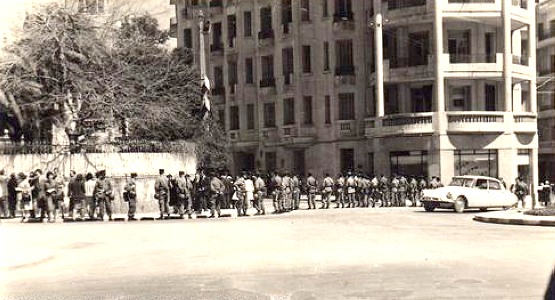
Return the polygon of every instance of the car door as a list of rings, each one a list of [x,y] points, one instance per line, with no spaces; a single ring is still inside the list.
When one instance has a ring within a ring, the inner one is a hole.
[[[473,196],[468,199],[468,207],[482,207],[487,206],[489,196],[488,189],[488,183],[487,179],[483,178],[477,178],[474,182],[474,184],[472,190],[472,195]]]
[[[490,207],[501,207],[506,205],[504,198],[505,198],[504,191],[502,187],[500,182],[496,180],[488,180],[488,194],[489,194],[487,202],[487,206]]]

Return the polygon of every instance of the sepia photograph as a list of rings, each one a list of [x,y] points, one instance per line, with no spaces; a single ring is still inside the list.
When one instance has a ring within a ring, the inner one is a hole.
[[[0,0],[0,299],[136,300],[149,299],[233,300],[400,299],[555,299],[555,0]]]

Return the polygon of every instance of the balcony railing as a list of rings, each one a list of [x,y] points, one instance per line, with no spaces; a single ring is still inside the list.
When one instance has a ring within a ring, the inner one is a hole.
[[[273,39],[274,37],[274,33],[273,29],[265,29],[267,30],[262,30],[258,32],[258,39],[260,40],[269,39]]]
[[[392,10],[408,8],[413,7],[421,6],[425,6],[426,4],[426,0],[388,0],[388,10]]]
[[[351,21],[351,23],[354,19],[353,12],[347,11],[343,12],[339,12],[335,13],[333,17],[333,22],[335,23],[340,22]]]
[[[538,74],[541,76],[549,74],[555,73],[555,60],[554,62],[550,62],[546,61],[537,65]]]
[[[260,80],[260,86],[261,88],[270,87],[275,87],[276,83],[274,82],[276,82],[275,78],[264,78]]]
[[[411,116],[400,115],[398,116],[393,116],[384,118],[382,123],[384,127],[403,126],[419,125],[432,124],[432,115],[427,115],[419,116],[421,115]]]
[[[219,7],[223,7],[223,0],[211,0],[209,6],[212,8]]]
[[[452,114],[448,115],[448,123],[502,123],[504,119],[502,114],[491,114],[485,113],[487,114],[467,113],[458,113],[456,114]]]
[[[336,67],[335,74],[336,75],[354,75],[355,73],[355,66],[343,65],[345,66],[340,66]]]
[[[210,51],[212,52],[216,52],[223,51],[224,47],[224,44],[221,42],[217,43],[215,43],[211,45],[210,46]]]
[[[449,53],[449,62],[452,63],[496,63],[496,54],[457,54]]]
[[[216,95],[218,96],[225,95],[225,87],[223,86],[217,86],[213,88],[211,92],[212,92],[212,95]]]

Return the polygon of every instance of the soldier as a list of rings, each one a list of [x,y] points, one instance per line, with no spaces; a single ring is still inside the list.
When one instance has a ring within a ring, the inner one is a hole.
[[[96,200],[98,204],[99,209],[98,216],[100,220],[104,220],[104,213],[108,214],[109,221],[112,221],[112,211],[113,191],[112,184],[106,177],[106,170],[102,170],[97,173],[97,178],[94,190],[94,195]]]
[[[78,219],[82,221],[85,217],[85,182],[82,174],[78,174],[73,177],[70,181],[68,185],[68,196],[70,199],[70,206],[72,210],[70,212],[70,219],[75,219],[75,214],[78,214]]]
[[[369,206],[370,201],[371,197],[371,184],[370,180],[368,176],[363,176],[362,183],[362,190],[363,188],[362,195],[362,207],[368,208]]]
[[[208,210],[209,193],[210,183],[210,177],[206,176],[203,169],[198,169],[194,184],[195,188],[196,196],[196,207],[199,211],[203,211]]]
[[[274,213],[279,213],[283,211],[284,210],[283,205],[283,199],[284,195],[282,181],[283,181],[281,176],[276,172],[273,178],[272,177],[272,182],[274,189],[274,199],[273,203],[274,207]]]
[[[184,219],[184,213],[186,212],[189,219],[192,219],[192,196],[191,198],[192,190],[192,183],[190,179],[188,174],[186,175],[184,171],[180,171],[179,176],[176,181],[177,190],[178,196],[177,194],[178,202],[178,211],[180,218]]]
[[[301,185],[299,177],[295,174],[292,178],[291,182],[292,188],[292,210],[297,210],[299,209],[300,201],[301,189]]]
[[[399,195],[399,202],[400,206],[405,207],[406,205],[407,192],[408,186],[408,182],[406,178],[402,175],[401,175],[399,179],[399,187],[398,191]]]
[[[382,203],[382,207],[387,207],[391,205],[390,201],[389,190],[389,182],[388,178],[384,175],[382,174],[380,177],[380,182],[379,184],[380,188],[380,192]]]
[[[8,178],[5,174],[5,170],[0,170],[0,217],[5,218],[9,217],[8,209],[9,211],[8,194]]]
[[[315,197],[318,190],[318,183],[315,177],[313,177],[311,173],[309,173],[306,181],[308,194],[308,209],[316,209]]]
[[[96,182],[92,173],[87,173],[85,177],[85,198],[86,208],[88,212],[88,215],[90,219],[94,219],[96,216],[95,211],[96,213],[96,206],[97,208],[96,200],[94,196],[94,189],[96,185]]]
[[[339,208],[341,204],[341,208],[345,208],[345,188],[344,190],[345,183],[345,179],[342,174],[338,174],[336,181],[336,208]]]
[[[329,173],[326,173],[323,182],[323,184],[322,207],[321,205],[320,209],[329,209],[331,201],[331,196],[333,192],[334,180],[330,177]]]
[[[419,182],[418,180],[417,193],[417,202],[423,200],[421,199],[422,195],[422,192],[427,186],[428,185],[426,181],[424,176],[421,176]]]
[[[415,207],[418,205],[417,204],[418,183],[415,177],[411,176],[410,180],[409,181],[407,189],[408,195],[408,197],[411,202],[411,207]]]
[[[398,175],[393,175],[391,180],[390,182],[390,186],[391,202],[393,206],[400,206],[399,191],[399,180],[397,176]]]
[[[347,175],[348,175],[346,182],[347,196],[348,208],[354,208],[355,206],[355,202],[356,184],[355,175],[354,177],[351,171],[349,171]]]
[[[56,214],[59,209],[62,219],[64,219],[67,208],[64,201],[65,195],[65,188],[66,186],[64,176],[60,173],[58,167],[53,170],[54,175],[54,179],[56,183],[56,191],[54,195],[53,194],[53,198],[55,209],[55,220],[56,218]]]
[[[16,216],[17,204],[17,193],[16,189],[17,185],[17,178],[15,173],[11,173],[9,181],[8,179],[7,187],[8,193],[9,215],[10,218],[15,218]]]
[[[169,201],[168,196],[169,198],[170,187],[168,178],[164,175],[165,169],[159,169],[159,177],[155,181],[154,187],[155,191],[155,195],[153,196],[157,199],[159,203],[160,217],[159,219],[163,219],[165,213],[168,219],[170,215],[169,206]]]
[[[126,183],[126,185],[124,189],[126,194],[125,198],[128,203],[128,221],[136,221],[135,215],[136,211],[137,203],[137,194],[136,185],[137,173],[131,173],[129,178]]]
[[[257,210],[257,215],[265,215],[264,197],[265,198],[267,194],[267,192],[266,183],[259,173],[256,176],[254,184],[255,184],[255,199],[254,206]]]
[[[243,171],[243,176],[237,176],[237,178],[235,182],[234,181],[234,186],[237,198],[237,205],[236,203],[237,213],[238,217],[245,216],[247,216],[248,203],[246,199],[246,195],[245,182],[246,173],[244,172]]]
[[[289,173],[284,171],[282,183],[283,198],[283,202],[282,206],[285,212],[286,211],[290,211],[291,209],[292,197],[292,180]]]
[[[210,196],[211,194],[210,201],[211,201],[210,205],[210,209],[211,213],[209,218],[215,218],[215,214],[217,213],[218,219],[221,215],[221,205],[223,194],[225,187],[224,183],[220,180],[215,172],[212,172],[210,182]]]

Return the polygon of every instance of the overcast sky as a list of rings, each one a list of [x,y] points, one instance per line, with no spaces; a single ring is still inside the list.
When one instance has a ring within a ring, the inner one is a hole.
[[[65,0],[0,0],[0,45],[3,44],[4,40],[10,41],[13,37],[13,30],[16,29],[21,28],[26,12],[31,11],[38,5],[50,2],[62,2]],[[168,0],[111,0],[115,3],[132,3],[133,9],[139,13],[142,12],[147,11],[152,15],[157,18],[162,29],[169,29],[170,18],[175,14],[174,6],[170,5]]]

